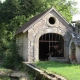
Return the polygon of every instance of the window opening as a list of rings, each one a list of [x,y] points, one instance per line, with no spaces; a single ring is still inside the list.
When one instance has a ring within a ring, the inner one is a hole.
[[[54,17],[50,17],[49,19],[49,23],[53,25],[54,23],[55,25],[55,21]]]
[[[39,55],[41,55],[42,54],[43,55],[42,58],[44,56],[45,57],[48,54],[49,55],[50,54],[52,57],[64,57],[64,40],[63,37],[60,35],[59,34],[55,34],[55,33],[48,33],[41,36],[39,40],[39,45],[41,45],[41,46],[39,46]],[[44,39],[42,39],[42,36]],[[45,54],[43,55],[43,54]],[[44,55],[45,55],[45,56]]]

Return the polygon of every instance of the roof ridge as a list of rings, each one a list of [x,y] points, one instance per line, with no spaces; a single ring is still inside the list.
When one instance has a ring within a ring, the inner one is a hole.
[[[16,32],[16,34],[20,33],[22,28],[24,29],[25,28],[25,30],[22,30],[23,33],[26,32],[27,29],[28,29],[28,26],[31,26],[32,24],[35,23],[38,19],[42,18],[42,16],[44,16],[46,12],[46,13],[48,12],[51,11],[52,8],[49,9],[48,10],[46,10],[43,12],[33,17],[20,28]],[[28,23],[31,21],[31,24]],[[34,18],[36,19],[34,22]],[[28,26],[26,26],[27,24]],[[36,18],[37,18],[37,19]],[[26,26],[26,27],[25,27]],[[27,28],[27,29],[26,28]]]
[[[49,8],[48,10],[46,10],[39,14],[33,17],[20,28],[16,31],[16,34],[23,32],[24,34],[30,27],[31,29],[32,24],[33,25],[44,16],[50,12],[50,11],[54,10],[66,23],[69,24],[69,22],[59,13],[58,12],[54,7]]]

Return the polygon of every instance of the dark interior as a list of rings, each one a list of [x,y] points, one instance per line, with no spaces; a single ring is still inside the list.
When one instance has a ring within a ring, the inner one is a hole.
[[[43,60],[48,60],[48,55],[47,55],[49,51],[49,43],[47,42],[40,42],[39,47],[39,59],[45,61]]]
[[[55,24],[55,19],[52,17],[49,18],[49,23],[51,24]]]
[[[49,55],[51,54],[52,57],[64,57],[64,40],[62,36],[58,34],[52,33],[48,33],[43,35],[42,35],[39,40],[39,59],[45,61],[43,60],[48,60]]]

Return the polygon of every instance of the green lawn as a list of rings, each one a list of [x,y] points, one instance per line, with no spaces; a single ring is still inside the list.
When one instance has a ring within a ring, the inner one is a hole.
[[[51,61],[42,61],[34,63],[40,68],[47,71],[47,72],[59,74],[59,75],[63,76],[68,80],[80,80],[80,64],[73,64],[63,63]]]

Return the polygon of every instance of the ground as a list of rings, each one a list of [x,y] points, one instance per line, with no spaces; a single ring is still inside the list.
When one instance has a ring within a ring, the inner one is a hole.
[[[0,79],[2,79],[2,77],[3,77],[7,78],[6,80],[7,80],[9,79],[7,77],[15,78],[15,79],[19,78],[21,80],[33,80],[32,77],[33,79],[32,75],[31,75],[27,72],[18,71],[8,70],[10,69],[5,69],[1,68],[0,71]]]

